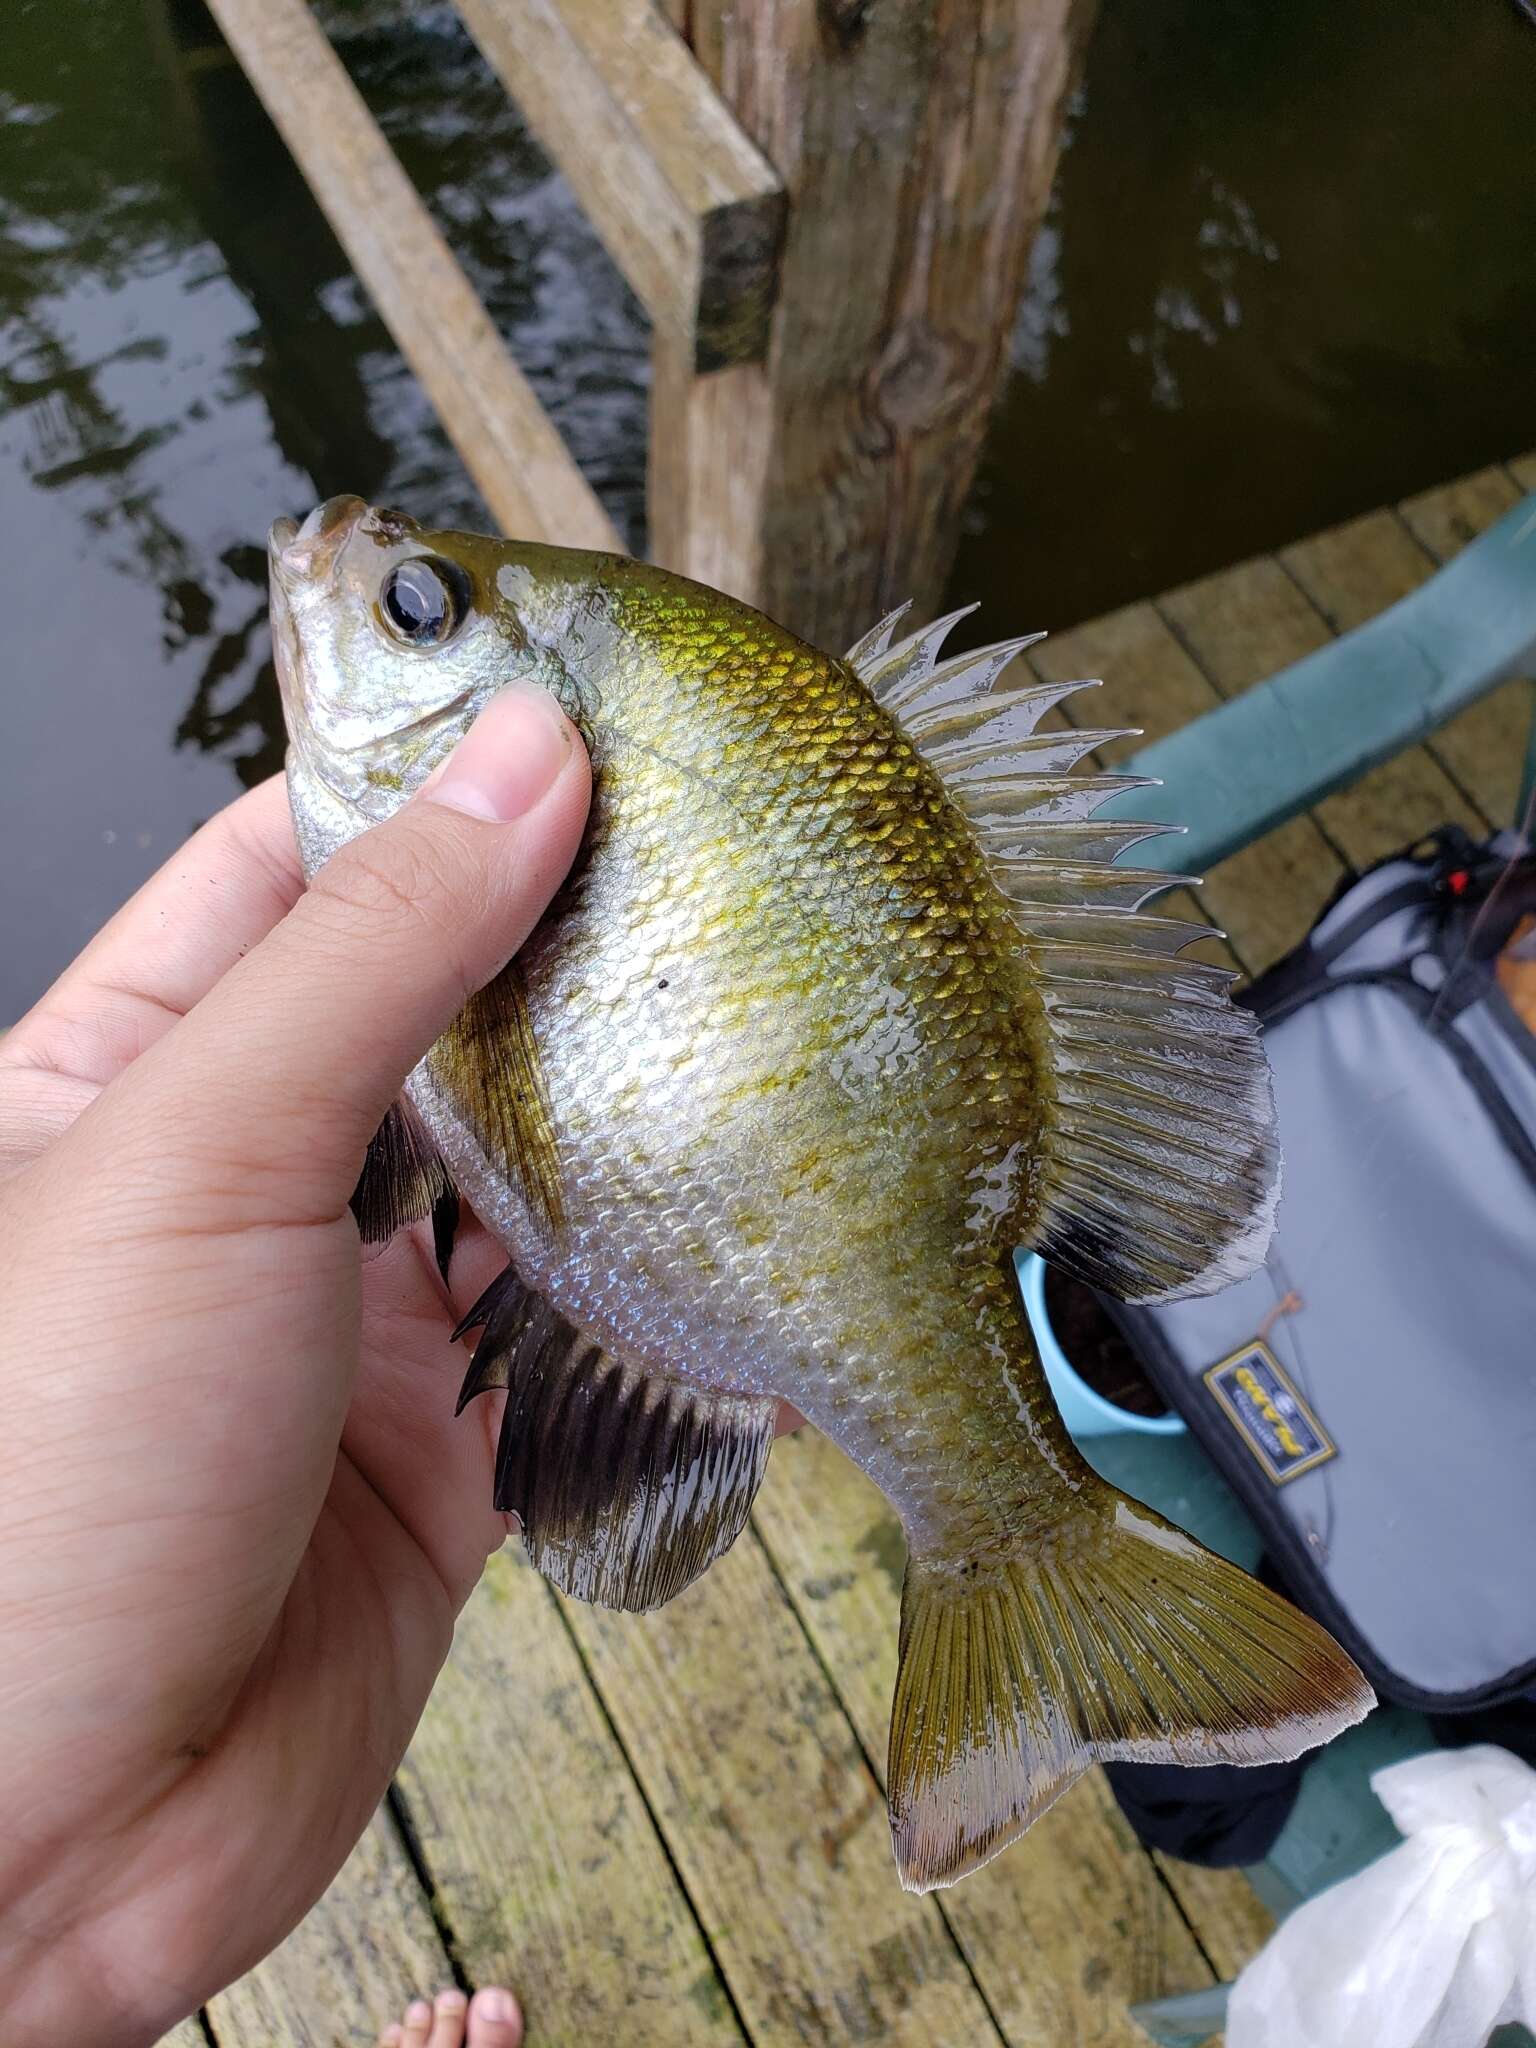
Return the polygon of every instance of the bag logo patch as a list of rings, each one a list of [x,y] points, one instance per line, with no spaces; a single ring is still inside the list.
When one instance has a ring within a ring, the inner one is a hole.
[[[1337,1449],[1292,1383],[1272,1351],[1262,1339],[1255,1339],[1205,1371],[1203,1379],[1239,1436],[1274,1485],[1282,1485],[1336,1455]]]

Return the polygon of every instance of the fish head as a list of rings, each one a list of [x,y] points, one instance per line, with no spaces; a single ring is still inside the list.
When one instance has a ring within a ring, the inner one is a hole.
[[[279,518],[269,536],[270,606],[274,656],[289,737],[288,774],[302,849],[310,872],[341,843],[398,808],[447,756],[492,695],[512,681],[546,687],[590,737],[593,696],[577,679],[573,650],[589,651],[594,632],[580,628],[584,612],[597,624],[591,576],[566,551],[425,528],[404,514],[341,495],[318,505],[302,523]]]

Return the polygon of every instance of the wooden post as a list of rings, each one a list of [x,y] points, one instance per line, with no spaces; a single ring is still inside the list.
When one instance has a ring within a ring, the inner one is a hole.
[[[665,0],[672,19],[789,192],[790,212],[767,362],[696,377],[665,334],[654,345],[650,548],[658,561],[734,590],[817,643],[838,647],[905,598],[931,610],[950,566],[1034,235],[1049,197],[1063,117],[1093,10],[1089,0],[676,0]]]

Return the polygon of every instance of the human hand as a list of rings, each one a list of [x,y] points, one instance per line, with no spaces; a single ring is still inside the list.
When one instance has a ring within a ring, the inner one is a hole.
[[[434,786],[334,857],[305,893],[280,782],[245,796],[193,837],[0,1044],[0,1805],[0,2006],[8,2048],[89,2040],[99,2048],[146,2044],[274,1946],[329,1883],[384,1792],[448,1648],[454,1617],[508,1526],[490,1507],[494,1415],[451,1419],[461,1360],[446,1341],[455,1316],[424,1237],[408,1232],[364,1260],[347,1206],[368,1139],[412,1066],[459,1008],[523,942],[576,854],[588,806],[588,761],[553,700],[511,692],[493,702]],[[505,1259],[473,1230],[454,1261],[455,1295],[467,1303]]]

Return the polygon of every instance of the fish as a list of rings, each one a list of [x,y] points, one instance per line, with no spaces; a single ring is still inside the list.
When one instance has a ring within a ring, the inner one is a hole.
[[[958,612],[911,630],[895,612],[835,659],[732,598],[632,558],[426,528],[403,513],[342,496],[271,529],[271,618],[289,740],[288,787],[306,874],[417,791],[493,695],[511,683],[548,690],[578,727],[593,759],[593,810],[575,868],[522,952],[424,1056],[364,1163],[355,1204],[366,1237],[432,1216],[442,1254],[462,1198],[509,1261],[463,1321],[479,1335],[459,1402],[505,1390],[493,1485],[536,1567],[568,1595],[635,1612],[659,1606],[687,1587],[743,1530],[785,1400],[841,1446],[893,1503],[908,1541],[887,1771],[890,1826],[900,1881],[916,1892],[955,1882],[1014,1840],[1096,1760],[1251,1764],[1292,1758],[1362,1718],[1374,1699],[1359,1670],[1318,1624],[1087,1467],[1054,1407],[1013,1273],[1016,1246],[1131,1301],[1211,1291],[1255,1269],[1272,1231],[1280,1167],[1265,1052],[1224,971],[1185,953],[1208,929],[1145,908],[1175,877],[1118,862],[1151,828],[1098,815],[1135,780],[1088,763],[1112,733],[1042,721],[1075,685],[1009,679],[1029,636],[945,656]]]

